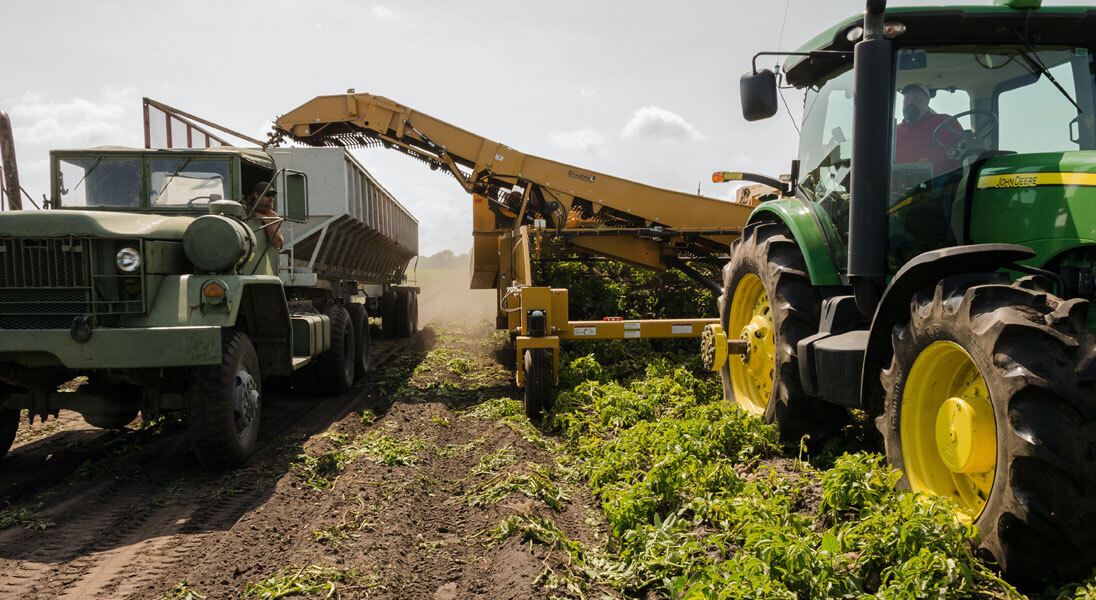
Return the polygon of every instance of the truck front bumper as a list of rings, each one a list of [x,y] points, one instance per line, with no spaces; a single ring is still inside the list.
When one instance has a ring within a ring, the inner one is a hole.
[[[122,328],[93,329],[90,338],[84,342],[76,342],[68,329],[24,330],[0,330],[0,362],[13,362],[26,366],[47,366],[59,364],[74,369],[120,369],[178,367],[221,364],[221,328],[216,326],[184,326],[178,327]]]

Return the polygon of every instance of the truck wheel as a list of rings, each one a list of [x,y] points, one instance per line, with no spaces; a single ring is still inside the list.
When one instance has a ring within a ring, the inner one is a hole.
[[[20,409],[0,408],[0,458],[4,457],[10,449],[14,441],[18,427],[21,414]]]
[[[1096,347],[1085,325],[1088,303],[1080,299],[1064,301],[1052,295],[1002,283],[996,274],[954,276],[918,293],[911,301],[909,316],[894,327],[892,336],[893,360],[880,376],[886,395],[883,415],[875,421],[884,438],[888,462],[905,474],[899,484],[915,491],[945,497],[958,506],[958,519],[978,525],[982,548],[992,555],[1010,581],[1034,583],[1046,577],[1067,578],[1084,575],[1096,559],[1096,456],[1091,455],[1096,443]]]
[[[730,355],[721,373],[725,401],[734,401],[748,413],[763,417],[766,422],[775,426],[783,442],[798,443],[805,434],[817,440],[835,431],[846,421],[846,410],[811,397],[804,392],[799,377],[797,346],[800,340],[817,332],[821,299],[818,290],[811,285],[803,257],[788,228],[781,223],[763,222],[747,225],[740,239],[735,242],[731,261],[724,267],[723,278],[724,291],[719,301],[721,323],[729,338],[749,341],[747,354]]]
[[[552,359],[551,350],[544,348],[533,348],[525,351],[523,359],[524,377],[524,410],[527,417],[531,420],[539,420],[544,410],[549,409],[552,386]]]
[[[419,295],[418,293],[410,292],[411,313],[410,322],[410,330],[412,335],[419,331],[419,310],[418,299]]]
[[[381,300],[382,312],[382,333],[386,339],[393,339],[397,337],[398,333],[398,296],[395,290],[388,290],[383,295]]]
[[[413,294],[408,290],[397,290],[397,314],[396,318],[397,326],[397,337],[408,337],[414,333],[413,328],[413,321],[414,317],[413,312]]]
[[[370,353],[370,333],[367,308],[363,305],[356,303],[350,303],[346,306],[353,328],[355,343],[355,378],[362,378],[369,369],[371,364]]]
[[[331,344],[329,349],[317,357],[317,367],[318,383],[321,393],[331,395],[345,392],[353,385],[356,367],[355,362],[356,351],[354,331],[350,316],[346,309],[337,305],[330,305],[324,309],[323,313],[329,316],[331,323]]]
[[[261,416],[262,400],[261,374],[256,353],[246,334],[226,328],[222,333],[222,365],[214,367],[205,367],[197,371],[187,393],[186,404],[192,448],[201,464],[208,469],[231,468],[245,463],[255,449]]]

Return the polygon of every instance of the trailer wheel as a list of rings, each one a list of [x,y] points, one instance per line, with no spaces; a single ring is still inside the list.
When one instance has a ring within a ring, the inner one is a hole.
[[[996,560],[1007,577],[1017,583],[1034,583],[1045,578],[1069,578],[1086,574],[1096,559],[1096,435],[1096,345],[1085,325],[1088,303],[1079,299],[1064,301],[1052,295],[1002,283],[996,274],[954,276],[914,296],[908,318],[895,325],[892,336],[893,360],[880,376],[886,393],[884,413],[876,422],[885,440],[888,462],[905,474],[899,484],[912,490],[947,498],[958,507],[957,518],[978,525],[982,548]]]
[[[356,303],[349,303],[346,307],[353,327],[355,342],[355,378],[360,378],[364,376],[371,366],[370,350],[371,342],[367,309],[364,305]]]
[[[397,314],[396,318],[397,326],[397,337],[408,337],[414,333],[414,322],[413,294],[408,290],[397,290]]]
[[[523,359],[524,377],[524,410],[527,417],[532,420],[539,420],[543,412],[550,407],[550,403],[552,387],[552,359],[551,350],[544,348],[533,348],[525,351]]]
[[[14,441],[18,427],[21,414],[21,410],[8,408],[0,408],[0,458],[4,457],[10,449]]]
[[[344,307],[336,305],[328,305],[323,311],[331,320],[331,344],[329,349],[318,356],[316,365],[318,378],[318,385],[322,394],[331,395],[347,391],[353,384],[356,370],[354,329],[349,314]]]
[[[410,292],[411,311],[410,326],[410,330],[412,335],[419,331],[419,305],[418,300],[419,294],[414,292]]]
[[[201,368],[196,372],[187,393],[186,404],[192,448],[202,466],[208,469],[231,468],[245,463],[255,449],[261,416],[262,400],[261,376],[257,356],[246,334],[225,328],[222,332],[222,362],[220,366]]]
[[[729,338],[749,341],[749,353],[730,356],[721,372],[725,400],[735,402],[748,413],[759,416],[776,427],[782,441],[796,443],[806,434],[817,440],[837,430],[846,421],[847,413],[844,409],[806,395],[799,379],[797,345],[800,340],[817,332],[821,300],[818,290],[811,285],[804,259],[789,229],[781,223],[763,222],[747,225],[740,239],[735,242],[731,260],[723,269],[724,291],[719,301],[721,323]]]
[[[383,293],[381,300],[382,312],[382,333],[386,339],[393,339],[397,337],[398,333],[398,296],[395,290],[389,290]]]

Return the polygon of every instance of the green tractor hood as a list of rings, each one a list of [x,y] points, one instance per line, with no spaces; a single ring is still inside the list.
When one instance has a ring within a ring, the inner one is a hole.
[[[1062,251],[1081,246],[1096,244],[1096,151],[1063,152],[1007,155],[988,159],[978,173],[971,206],[970,237],[975,243],[1004,241],[1028,245],[1039,254],[1033,263],[1044,264]]]
[[[188,225],[194,220],[195,216],[175,216],[122,212],[65,210],[25,210],[0,213],[0,237],[62,237],[70,235],[109,238],[136,238],[170,240],[181,240]]]

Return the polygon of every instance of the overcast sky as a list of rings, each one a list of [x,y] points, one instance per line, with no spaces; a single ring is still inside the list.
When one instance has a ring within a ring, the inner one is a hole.
[[[0,108],[12,117],[23,186],[37,198],[48,191],[48,150],[106,145],[143,145],[140,98],[146,96],[263,139],[272,119],[317,95],[343,93],[349,88],[386,97],[522,151],[662,187],[729,199],[732,189],[709,181],[713,170],[745,170],[774,175],[786,172],[795,152],[796,135],[787,113],[756,124],[741,119],[737,83],[755,51],[792,50],[825,28],[864,9],[864,0],[678,1],[463,1],[383,2],[342,0],[222,2],[195,0],[174,3],[150,2],[3,0],[0,42]],[[471,247],[471,200],[453,180],[397,153],[380,149],[355,151],[357,158],[420,220],[420,247],[424,256],[445,249],[463,253]],[[797,120],[802,96],[786,94]],[[907,0],[890,5],[939,4]],[[1049,0],[1045,4],[1080,4],[1084,2]]]

